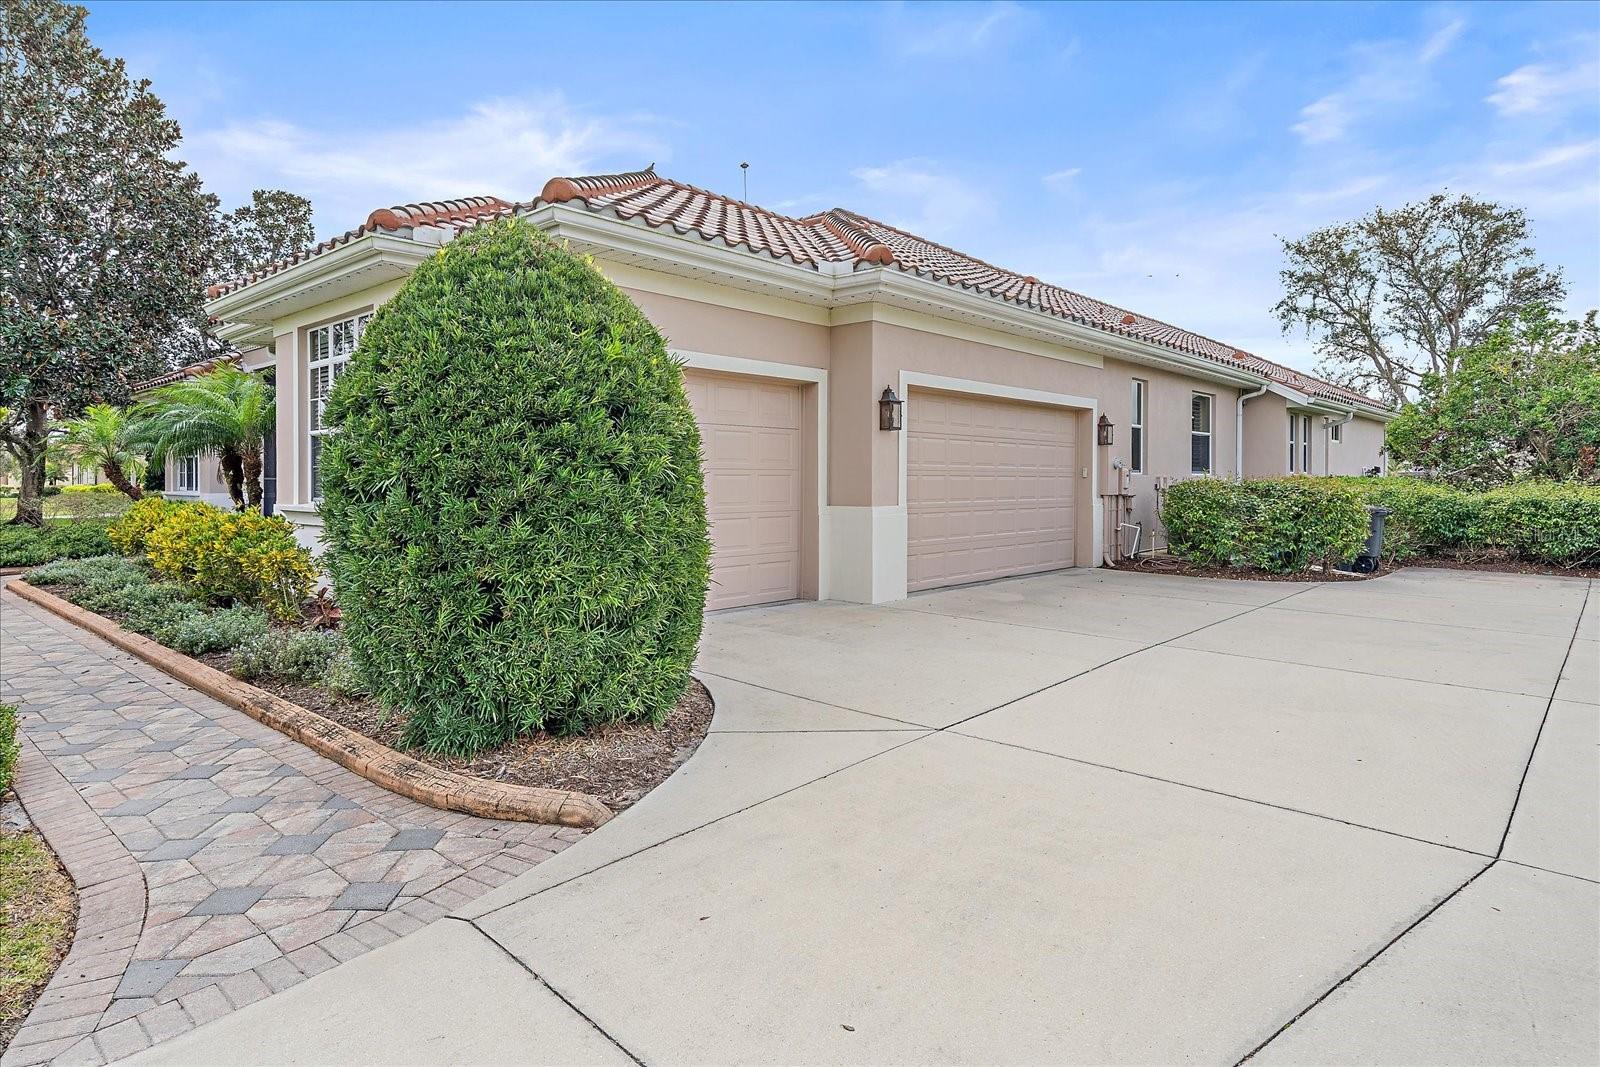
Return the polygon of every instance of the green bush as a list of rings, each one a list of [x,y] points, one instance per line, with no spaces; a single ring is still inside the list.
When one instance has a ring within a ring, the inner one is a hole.
[[[232,673],[245,680],[270,679],[312,685],[320,683],[330,665],[345,649],[344,641],[338,633],[323,631],[294,631],[283,629],[272,629],[235,649],[231,665]]]
[[[1237,482],[1202,478],[1173,484],[1165,493],[1161,515],[1172,552],[1201,564],[1248,567],[1276,573],[1302,572],[1314,564],[1328,567],[1349,562],[1357,555],[1367,536],[1369,518],[1359,491],[1337,479],[1298,478]]]
[[[73,559],[102,555],[113,551],[104,522],[83,519],[50,521],[42,528],[8,525],[0,526],[0,567],[32,566],[60,559]]]
[[[18,709],[14,705],[0,703],[0,794],[4,794],[11,787],[16,762],[20,752],[20,745],[16,736],[18,725],[17,721]]]
[[[82,559],[56,561],[36,568],[26,573],[25,578],[29,583],[39,586],[61,585],[70,586],[80,586],[109,575],[134,575],[148,580],[148,572],[138,563],[120,556],[110,554]]]
[[[1471,544],[1478,519],[1479,495],[1409,478],[1388,477],[1367,479],[1341,479],[1356,489],[1368,503],[1391,509],[1392,514],[1386,518],[1383,554],[1386,559],[1397,562],[1449,553]]]
[[[1486,547],[1510,550],[1523,559],[1548,564],[1575,566],[1600,564],[1600,485],[1531,482],[1494,489],[1479,496],[1473,539]]]
[[[590,264],[522,222],[477,227],[421,264],[395,297],[378,310],[332,395],[325,421],[340,431],[326,438],[320,467],[328,560],[355,666],[384,705],[409,709],[407,743],[443,753],[470,753],[540,729],[570,733],[617,721],[661,722],[684,691],[701,629],[709,555],[697,428],[685,397],[680,368],[643,314]]]
[[[108,534],[117,551],[130,556],[143,555],[147,549],[147,539],[151,533],[179,510],[193,505],[185,502],[171,501],[157,495],[148,495],[133,505],[108,528]]]
[[[237,649],[256,640],[268,632],[268,618],[260,609],[248,605],[222,609],[200,609],[192,614],[177,616],[169,623],[151,631],[150,636],[173,650],[189,655]]]

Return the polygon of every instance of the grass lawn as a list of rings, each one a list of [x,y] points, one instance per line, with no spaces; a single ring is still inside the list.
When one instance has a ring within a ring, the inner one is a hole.
[[[112,519],[121,516],[131,505],[132,501],[119,493],[91,492],[63,492],[45,497],[43,503],[46,519],[67,519],[90,518]],[[15,496],[0,497],[0,522],[6,522],[15,516],[17,503]]]
[[[0,1049],[8,1044],[69,947],[76,913],[75,891],[71,883],[37,833],[0,831]]]

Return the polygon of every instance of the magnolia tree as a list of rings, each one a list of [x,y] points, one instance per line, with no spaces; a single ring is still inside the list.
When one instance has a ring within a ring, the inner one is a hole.
[[[1532,305],[1558,305],[1566,293],[1561,274],[1537,264],[1523,211],[1470,197],[1440,195],[1393,210],[1379,208],[1360,219],[1323,228],[1303,238],[1282,242],[1287,264],[1281,275],[1286,293],[1274,309],[1285,331],[1299,327],[1314,341],[1323,373],[1333,380],[1398,401],[1413,400],[1427,375],[1446,380],[1455,370],[1459,350],[1483,342],[1501,324]]]
[[[203,192],[199,178],[173,155],[181,134],[145,81],[129,80],[122,61],[106,57],[87,39],[85,9],[48,0],[7,0],[0,8],[0,234],[0,351],[0,404],[5,410],[0,440],[22,467],[16,522],[39,525],[50,419],[75,417],[92,403],[125,403],[134,384],[164,369],[161,349],[165,339],[197,312],[200,280],[213,254],[216,200]]]

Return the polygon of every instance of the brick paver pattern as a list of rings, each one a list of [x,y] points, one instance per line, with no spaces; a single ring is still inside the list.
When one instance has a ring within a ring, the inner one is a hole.
[[[0,596],[0,699],[22,706],[21,728],[132,855],[144,877],[149,906],[131,960],[88,1035],[36,1044],[36,1057],[7,1055],[7,1062],[101,1063],[132,1054],[398,938],[514,877],[582,836],[582,830],[483,819],[435,810],[389,793],[231,708],[216,702],[15,595]]]

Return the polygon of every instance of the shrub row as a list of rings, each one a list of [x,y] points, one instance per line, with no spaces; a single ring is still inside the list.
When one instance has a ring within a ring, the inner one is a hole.
[[[1524,483],[1483,492],[1471,492],[1405,478],[1294,478],[1236,483],[1207,479],[1177,483],[1166,491],[1161,514],[1173,553],[1199,564],[1248,567],[1276,573],[1300,572],[1313,564],[1334,565],[1351,561],[1365,541],[1370,522],[1365,504],[1389,508],[1382,555],[1391,562],[1430,557],[1469,557],[1495,553],[1554,566],[1600,565],[1600,486],[1559,483]]]
[[[292,526],[280,517],[266,517],[255,511],[231,512],[203,503],[179,503],[153,498],[140,501],[110,527],[109,536],[117,549],[129,555],[143,554],[158,574],[184,584],[209,603],[257,605],[284,619],[298,618],[301,604],[315,585],[316,572],[308,552],[294,539]]]
[[[1406,478],[1391,477],[1370,479],[1345,479],[1370,503],[1390,508],[1393,513],[1386,521],[1384,556],[1395,561],[1426,557],[1453,557],[1506,552],[1526,561],[1565,566],[1600,565],[1600,486],[1572,483],[1526,482],[1478,493]]]
[[[1166,491],[1161,514],[1173,553],[1205,565],[1249,567],[1275,573],[1302,571],[1315,564],[1330,566],[1351,560],[1365,540],[1369,516],[1359,491],[1340,480],[1300,478],[1236,482],[1208,478],[1176,483]]]
[[[0,526],[0,567],[34,566],[58,559],[76,559],[106,554],[112,550],[112,544],[108,538],[106,524],[102,521],[85,519],[49,521],[41,528],[8,525]]]

